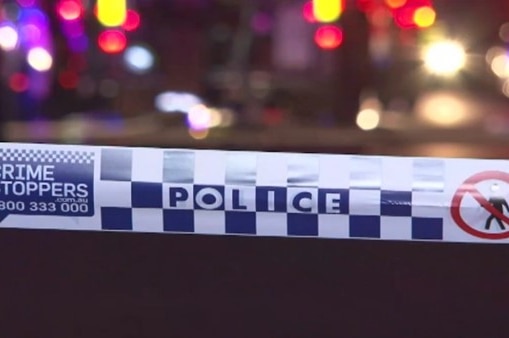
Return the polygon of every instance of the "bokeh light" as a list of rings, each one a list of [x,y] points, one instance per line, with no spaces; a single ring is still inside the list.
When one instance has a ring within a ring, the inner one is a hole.
[[[84,35],[85,31],[84,25],[79,21],[69,21],[62,25],[62,30],[67,37],[75,38]]]
[[[307,1],[303,6],[302,10],[302,14],[305,20],[310,23],[314,23],[317,22],[316,18],[314,14],[313,5],[312,1]]]
[[[507,54],[507,52],[503,52],[493,57],[490,65],[492,70],[494,74],[500,78],[509,78],[509,57]]]
[[[35,70],[40,72],[44,72],[50,70],[52,66],[53,62],[53,58],[49,52],[45,49],[41,47],[36,47],[29,50],[27,54],[27,61],[30,66]]]
[[[399,8],[404,6],[407,2],[407,0],[385,0],[386,5],[390,8],[393,9]]]
[[[61,0],[57,5],[57,11],[60,17],[65,20],[70,21],[76,20],[80,18],[82,16],[82,12],[83,10],[81,4],[76,0]]]
[[[22,43],[25,44],[32,45],[36,45],[41,41],[42,33],[40,27],[34,24],[25,24],[27,25],[22,25],[20,28],[20,34],[22,39]]]
[[[135,45],[126,49],[124,56],[124,62],[127,68],[131,71],[138,74],[142,74],[148,72],[153,67],[154,63],[154,55],[151,50],[146,47],[139,45]]]
[[[403,29],[415,28],[416,26],[414,19],[416,8],[415,6],[402,6],[404,7],[397,8],[394,12],[393,17],[394,15],[394,21],[398,27],[402,28]]]
[[[364,109],[359,112],[356,119],[356,123],[360,129],[365,130],[372,130],[377,128],[380,122],[380,114],[377,110],[371,109]]]
[[[190,128],[194,130],[202,130],[210,128],[212,120],[212,115],[209,108],[204,105],[198,105],[191,108],[187,116],[187,121]]]
[[[181,92],[174,92],[168,91],[160,94],[156,96],[155,101],[155,106],[159,111],[167,113],[176,113],[178,112],[187,114],[193,107],[202,104],[202,100],[197,96],[191,93]]]
[[[197,130],[193,129],[189,129],[188,131],[190,136],[194,139],[197,140],[202,140],[206,138],[209,134],[209,129],[203,129]]]
[[[432,7],[427,6],[423,6],[416,9],[413,15],[413,20],[417,27],[422,28],[426,28],[431,26],[434,24],[436,17],[436,13]]]
[[[423,121],[434,125],[446,127],[452,127],[461,125],[471,120],[474,116],[471,107],[464,97],[458,96],[453,93],[443,92],[437,92],[428,94],[422,97],[416,108],[416,113],[418,118]]]
[[[22,7],[31,7],[35,5],[35,0],[17,0],[17,3]]]
[[[499,30],[499,36],[501,40],[505,42],[509,42],[509,22],[505,22],[507,23],[502,24]]]
[[[466,60],[466,54],[464,48],[459,43],[452,41],[443,41],[431,44],[425,51],[424,56],[424,64],[428,71],[434,74],[445,76],[450,76],[455,74],[465,66]]]
[[[9,78],[9,88],[13,91],[19,93],[26,91],[29,87],[29,78],[26,74],[22,73],[13,73]]]
[[[120,26],[125,22],[127,13],[127,5],[126,0],[97,0],[97,17],[99,21],[103,26],[110,27],[116,27]]]
[[[136,11],[132,9],[128,9],[126,13],[126,17],[124,23],[122,24],[122,28],[127,31],[133,31],[137,29],[140,25],[141,23],[141,19],[140,14]]]
[[[100,33],[98,37],[98,45],[104,52],[109,53],[119,53],[123,51],[126,47],[127,39],[124,33],[118,30],[107,30]]]
[[[315,34],[314,39],[316,43],[320,48],[328,50],[334,49],[340,46],[343,40],[343,34],[342,30],[338,27],[331,25],[327,25],[321,27],[316,30]]]
[[[10,25],[5,25],[0,27],[0,48],[5,51],[9,51],[13,50],[17,47],[18,41],[18,37],[19,39],[18,33],[14,27]]]
[[[313,12],[315,17],[318,22],[325,23],[330,23],[338,20],[342,13],[343,12],[344,0],[313,0]]]

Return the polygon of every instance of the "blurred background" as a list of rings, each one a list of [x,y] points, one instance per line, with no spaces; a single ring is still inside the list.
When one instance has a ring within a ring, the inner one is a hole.
[[[0,113],[4,140],[16,142],[45,142],[139,146],[208,148],[460,157],[505,158],[509,153],[509,3],[505,0],[121,0],[0,0]]]

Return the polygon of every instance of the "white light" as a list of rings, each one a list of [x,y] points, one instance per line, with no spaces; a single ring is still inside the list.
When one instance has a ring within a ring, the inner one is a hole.
[[[468,122],[474,118],[471,106],[464,97],[459,96],[452,93],[443,92],[443,93],[428,94],[423,97],[417,105],[416,109],[417,117],[424,121],[438,126],[447,127],[454,127],[459,126]]]
[[[152,52],[148,48],[141,46],[133,46],[128,48],[127,48],[124,54],[124,61],[127,68],[133,72],[138,74],[142,74],[147,72],[153,67],[154,63],[154,56]]]
[[[190,128],[196,130],[202,130],[210,128],[213,119],[211,111],[209,108],[203,105],[198,105],[190,109],[188,116],[188,123]]]
[[[496,56],[492,59],[491,64],[491,68],[495,75],[496,75],[501,78],[508,78],[509,76],[509,57],[504,53]]]
[[[432,73],[444,76],[450,76],[455,74],[465,66],[466,60],[466,54],[464,48],[458,43],[450,41],[445,41],[432,44],[426,49],[424,56],[425,67]]]
[[[486,62],[491,65],[492,62],[494,58],[506,52],[504,48],[497,46],[493,47],[491,47],[486,53],[485,58]]]
[[[168,113],[172,113],[179,112],[187,114],[192,108],[202,103],[201,99],[195,95],[190,93],[170,92],[164,92],[156,96],[155,101],[155,105],[158,110],[162,112]]]
[[[37,48],[30,49],[27,55],[27,60],[29,65],[36,71],[43,72],[48,71],[52,67],[53,59],[50,53],[46,49],[39,47],[35,47]]]
[[[371,109],[364,109],[359,112],[357,116],[356,121],[357,125],[363,130],[372,130],[378,127],[378,126],[380,122],[380,114],[377,110]]]
[[[9,51],[13,50],[17,47],[18,41],[18,33],[14,27],[8,26],[3,26],[1,27],[0,28],[0,48],[5,51]]]

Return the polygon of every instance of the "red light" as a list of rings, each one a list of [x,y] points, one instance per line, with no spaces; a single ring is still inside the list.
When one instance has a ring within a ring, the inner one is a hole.
[[[316,18],[314,14],[312,1],[309,1],[305,3],[302,9],[302,14],[304,18],[307,22],[314,23],[316,22]]]
[[[60,16],[65,20],[70,21],[75,20],[80,18],[82,14],[82,7],[80,3],[78,1],[74,0],[63,0],[58,3],[57,7],[57,11]]]
[[[415,28],[416,26],[414,19],[415,12],[417,8],[414,6],[404,6],[394,11],[394,20],[397,25],[401,28],[406,29]]]
[[[116,30],[107,30],[99,34],[98,41],[99,46],[104,52],[109,53],[118,53],[124,50],[127,44],[127,40],[125,34],[120,31]]]
[[[9,78],[9,87],[15,92],[21,93],[27,90],[29,86],[29,79],[27,75],[22,73],[13,73]]]
[[[343,40],[343,33],[341,29],[335,26],[331,25],[327,25],[321,27],[316,30],[314,37],[315,42],[320,48],[328,50],[334,49],[340,46]]]
[[[123,25],[121,26],[127,31],[133,31],[137,29],[140,25],[141,19],[139,13],[134,10],[130,9],[128,9],[126,15],[126,19]]]
[[[76,72],[72,71],[64,71],[59,74],[58,81],[63,88],[67,89],[71,89],[76,88],[78,81],[78,75]]]
[[[377,5],[376,3],[375,3],[371,0],[357,0],[356,4],[357,4],[358,9],[362,11],[363,12],[368,12],[366,13],[372,12],[376,9]]]

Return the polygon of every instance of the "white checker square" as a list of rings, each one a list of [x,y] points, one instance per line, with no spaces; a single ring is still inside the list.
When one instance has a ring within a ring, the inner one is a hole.
[[[337,214],[333,215],[329,214],[320,214],[318,221],[318,233],[319,237],[330,238],[349,238],[349,215],[345,215]]]
[[[381,239],[396,240],[412,240],[412,217],[402,217],[386,216],[382,216],[380,221],[381,229]]]
[[[259,153],[257,161],[257,171],[256,186],[268,186],[285,187],[287,186],[288,170],[288,159],[286,154],[274,153]]]
[[[101,181],[100,184],[95,184],[95,201],[98,206],[115,207],[132,207],[131,192],[131,182],[109,181]]]
[[[412,161],[407,158],[385,157],[382,160],[382,190],[403,191],[412,191],[413,173],[413,168]]]
[[[132,208],[133,226],[133,231],[137,232],[154,233],[160,233],[164,232],[163,219],[163,209],[152,209],[136,208]]]
[[[204,150],[200,151],[196,151],[195,156],[194,183],[200,185],[225,185],[226,165],[227,159],[226,152],[222,151],[208,150]]]
[[[256,214],[256,231],[257,235],[264,236],[287,236],[288,232],[287,225],[287,213],[258,212]]]
[[[412,194],[412,216],[415,217],[438,218],[442,218],[445,214],[449,212],[449,208],[450,202],[445,202],[445,197],[444,193],[438,192],[434,192],[414,191]]]
[[[361,190],[351,189],[349,192],[349,215],[373,215],[377,216],[381,214],[381,190]]]
[[[287,189],[287,206],[289,213],[318,213],[318,188],[302,188],[292,187]]]
[[[216,210],[212,211],[208,210],[194,210],[194,223],[195,233],[200,234],[226,234],[225,225],[225,212]]]
[[[232,211],[230,210],[241,211],[256,211],[256,187],[236,186],[225,186],[225,210]]]
[[[349,189],[350,179],[349,157],[340,155],[320,155],[319,160],[319,187],[324,188],[336,188]]]
[[[132,181],[143,182],[163,182],[163,157],[164,153],[161,149],[133,148],[132,167]]]

